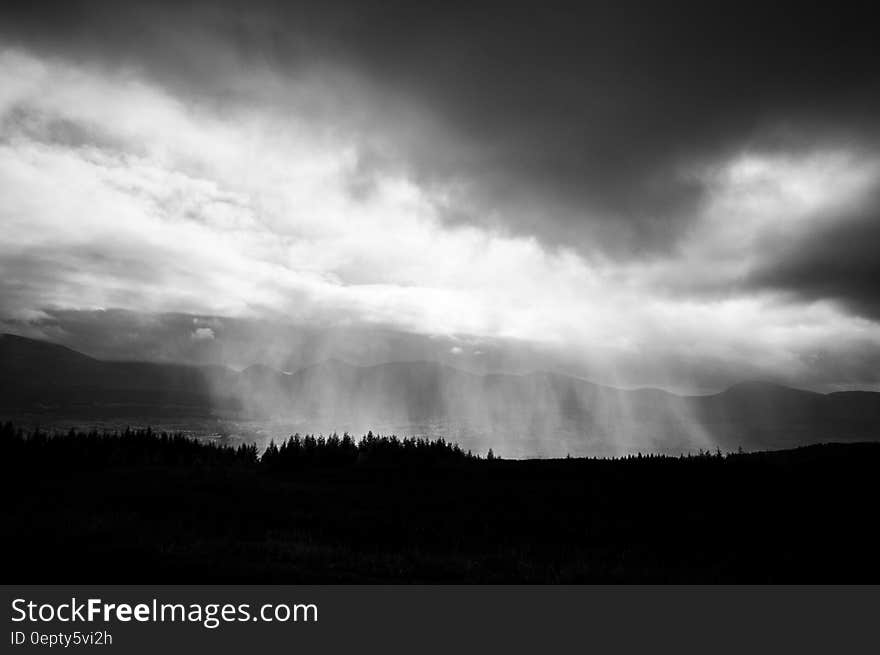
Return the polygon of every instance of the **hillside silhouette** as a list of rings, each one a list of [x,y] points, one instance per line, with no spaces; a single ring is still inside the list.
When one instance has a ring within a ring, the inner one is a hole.
[[[547,583],[608,582],[867,583],[880,581],[880,559],[876,555],[876,472],[880,463],[880,444],[827,444],[766,453],[701,453],[677,457],[636,455],[613,459],[506,460],[470,454],[447,442],[368,435],[362,438],[293,436],[259,454],[253,445],[233,447],[150,430],[129,430],[116,433],[26,431],[8,422],[0,428],[0,464],[4,499],[0,535],[4,543],[3,576],[10,583],[72,583],[86,579],[94,583],[359,583],[366,582]]]
[[[814,443],[876,440],[880,434],[880,394],[869,392],[814,393],[761,382],[742,383],[715,395],[685,397],[654,389],[622,390],[552,373],[477,375],[432,362],[399,362],[361,367],[333,360],[287,374],[259,364],[239,372],[220,366],[200,367],[162,363],[99,361],[61,346],[5,334],[0,337],[0,416],[73,417],[78,425],[102,417],[141,417],[141,424],[176,416],[288,418],[303,426],[302,432],[320,432],[336,426],[396,426],[405,433],[424,433],[423,426],[434,426],[434,433],[453,435],[467,447],[482,451],[492,445],[516,456],[559,456],[567,454],[615,455],[641,451],[674,454],[702,449],[753,450],[788,448]]]

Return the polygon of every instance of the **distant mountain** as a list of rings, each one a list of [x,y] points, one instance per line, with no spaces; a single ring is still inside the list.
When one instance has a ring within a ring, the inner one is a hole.
[[[210,413],[218,409],[219,398],[214,390],[236,377],[235,372],[222,367],[196,367],[174,364],[139,362],[111,362],[98,360],[56,344],[5,334],[0,336],[0,408],[8,414],[10,410],[103,415],[110,413],[156,413],[160,416],[193,413]],[[235,399],[226,398],[235,410]]]
[[[238,372],[220,366],[200,367],[160,363],[99,361],[59,345],[4,334],[0,338],[0,414],[11,416],[20,413],[77,416],[84,420],[112,415],[149,417],[196,416],[284,419],[310,431],[377,429],[405,434],[443,435],[480,450],[493,446],[513,455],[605,455],[632,452],[677,452],[720,447],[724,450],[781,448],[825,441],[880,440],[880,394],[868,392],[815,393],[761,382],[744,382],[716,395],[685,397],[654,389],[620,390],[553,373],[476,375],[433,362],[398,362],[362,367],[332,360],[288,374],[259,364]]]

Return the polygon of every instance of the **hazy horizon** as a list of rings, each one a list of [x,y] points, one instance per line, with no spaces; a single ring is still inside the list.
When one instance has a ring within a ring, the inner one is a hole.
[[[446,440],[478,453],[492,450],[506,457],[616,456],[646,452],[677,455],[702,451],[765,450],[801,446],[829,441],[846,442],[875,439],[880,415],[880,394],[866,392],[821,394],[765,382],[742,382],[717,393],[681,396],[652,388],[622,389],[556,373],[482,374],[431,361],[393,362],[360,366],[333,359],[287,372],[262,364],[238,370],[216,365],[182,366],[180,362],[151,363],[94,359],[47,342],[2,335],[0,339],[0,422],[7,420],[64,431],[71,429],[120,430],[132,425],[185,433],[198,438],[218,439],[227,444],[254,443],[261,449],[292,434],[373,433]]]
[[[712,395],[746,384],[767,384],[824,394],[840,391],[867,391],[878,392],[878,389],[863,387],[842,387],[827,389],[792,386],[786,380],[767,377],[746,378],[713,389],[699,390],[678,389],[647,385],[614,386],[579,374],[550,368],[532,368],[524,367],[500,368],[489,370],[473,367],[458,359],[435,359],[414,357],[407,359],[381,359],[362,361],[347,358],[343,355],[332,354],[299,365],[291,369],[282,368],[271,360],[264,359],[247,364],[233,364],[217,361],[182,360],[168,357],[151,358],[147,356],[140,357],[119,353],[115,356],[103,356],[44,338],[34,340],[56,345],[61,345],[76,352],[104,362],[169,364],[196,367],[221,367],[236,373],[241,373],[254,368],[267,368],[276,373],[289,376],[308,369],[328,364],[337,363],[356,368],[370,368],[401,364],[427,364],[436,365],[477,376],[497,375],[518,377],[547,374],[567,377],[599,386],[604,386],[625,391],[656,390],[680,396],[705,396]],[[0,338],[7,335],[31,339],[26,334],[11,333],[0,333]]]

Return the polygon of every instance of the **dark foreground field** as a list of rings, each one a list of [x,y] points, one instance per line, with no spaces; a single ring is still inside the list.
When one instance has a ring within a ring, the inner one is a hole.
[[[876,534],[880,444],[821,445],[782,452],[700,457],[507,461],[472,458],[446,445],[375,441],[371,444],[305,442],[260,460],[251,448],[235,451],[152,434],[28,436],[7,425],[2,430],[2,445],[4,580],[8,583],[383,583],[744,582],[880,582],[880,546]]]

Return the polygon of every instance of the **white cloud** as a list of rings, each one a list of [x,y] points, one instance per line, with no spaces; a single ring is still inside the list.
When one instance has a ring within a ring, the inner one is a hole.
[[[192,341],[201,341],[212,340],[216,337],[213,329],[206,327],[199,327],[192,331],[191,336]]]

